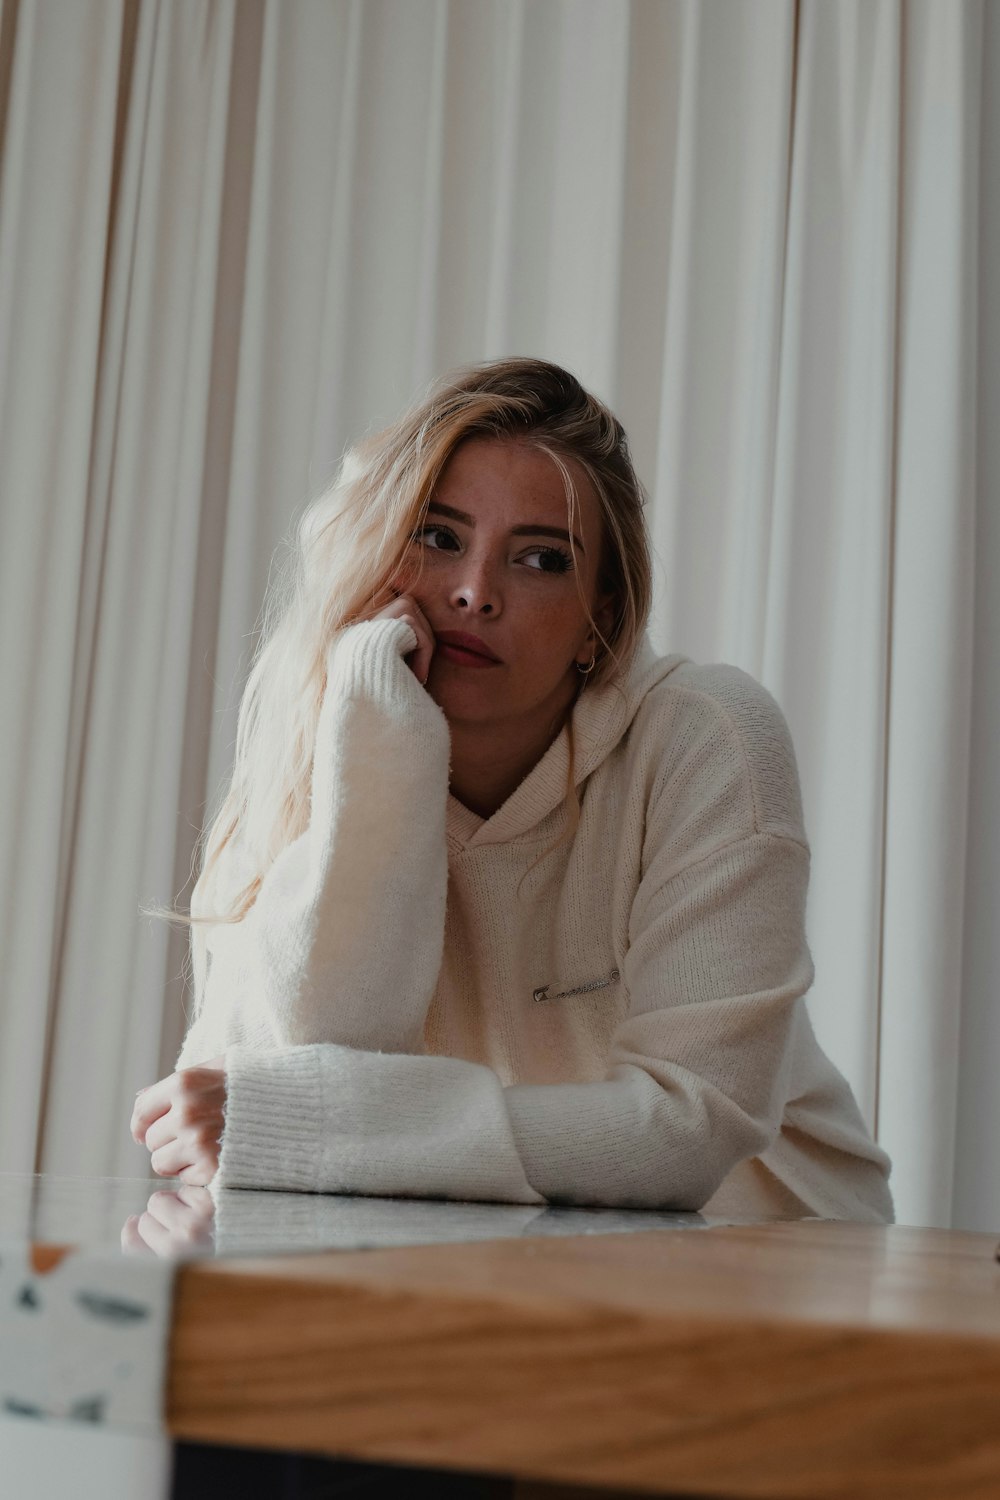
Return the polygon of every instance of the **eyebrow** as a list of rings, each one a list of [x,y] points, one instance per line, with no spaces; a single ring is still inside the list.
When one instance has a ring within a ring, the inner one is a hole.
[[[533,524],[527,524],[511,528],[511,535],[540,535],[549,536],[569,542],[571,540],[569,532],[563,529]],[[426,511],[440,513],[474,528],[476,523],[473,516],[437,501],[431,500]],[[585,550],[581,541],[574,532],[571,539],[581,553],[585,554]]]

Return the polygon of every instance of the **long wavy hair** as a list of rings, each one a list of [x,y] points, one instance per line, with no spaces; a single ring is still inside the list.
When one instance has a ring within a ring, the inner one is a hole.
[[[303,512],[285,562],[269,586],[263,608],[259,642],[241,700],[232,775],[216,812],[207,819],[193,861],[200,868],[188,915],[169,914],[191,924],[241,921],[252,906],[266,872],[279,853],[308,826],[313,752],[331,643],[342,628],[379,612],[394,598],[391,582],[407,562],[412,581],[412,543],[447,461],[462,440],[478,434],[528,443],[548,454],[562,474],[572,535],[579,504],[569,459],[585,474],[599,502],[603,526],[598,592],[612,597],[613,618],[605,634],[598,629],[576,572],[583,607],[599,642],[587,690],[625,670],[648,620],[652,587],[651,557],[644,513],[646,494],[634,471],[624,429],[612,412],[562,367],[535,358],[506,358],[464,368],[441,382],[391,426],[348,448],[331,483]],[[240,880],[226,891],[216,888],[220,857],[230,845],[238,845]],[[569,819],[564,838],[579,821],[570,720]]]

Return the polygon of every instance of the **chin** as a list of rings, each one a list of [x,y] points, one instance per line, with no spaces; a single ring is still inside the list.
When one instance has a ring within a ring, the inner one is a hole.
[[[425,688],[433,700],[447,713],[452,709],[461,716],[476,719],[485,719],[508,716],[512,712],[505,693],[498,691],[494,674],[487,672],[470,672],[461,678],[444,672],[437,673],[433,665]]]
[[[512,717],[509,711],[505,712],[503,706],[484,697],[478,702],[471,700],[471,695],[436,691],[431,688],[427,688],[432,699],[444,713],[449,722],[466,724],[494,722]]]

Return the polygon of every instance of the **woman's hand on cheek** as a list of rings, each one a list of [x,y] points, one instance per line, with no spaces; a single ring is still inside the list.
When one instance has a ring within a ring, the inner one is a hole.
[[[373,615],[372,619],[393,618],[404,619],[411,627],[417,637],[418,645],[404,659],[422,685],[426,684],[436,643],[436,639],[425,615],[411,594],[402,593],[388,605]]]
[[[132,1137],[150,1151],[153,1170],[160,1176],[176,1178],[193,1185],[207,1186],[217,1170],[225,1121],[226,1089],[225,1054],[196,1067],[185,1068],[140,1091],[136,1098],[130,1125]]]

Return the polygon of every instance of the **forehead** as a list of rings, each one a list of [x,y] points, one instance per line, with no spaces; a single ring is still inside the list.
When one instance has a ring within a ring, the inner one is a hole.
[[[450,456],[435,490],[435,496],[476,514],[501,513],[515,524],[522,520],[566,524],[567,500],[562,473],[549,454],[523,441],[477,435],[464,439]],[[599,504],[586,475],[574,459],[563,458],[573,480],[578,504],[578,518],[585,529],[600,528]]]

